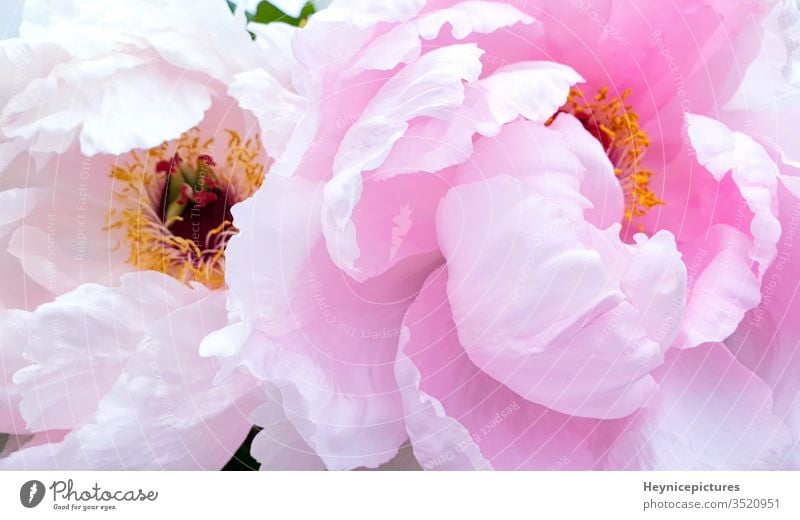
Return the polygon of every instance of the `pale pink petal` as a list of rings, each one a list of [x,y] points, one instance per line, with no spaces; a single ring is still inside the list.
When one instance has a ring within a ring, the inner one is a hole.
[[[689,136],[698,156],[698,160],[719,182],[729,171],[754,217],[750,226],[754,249],[751,255],[753,260],[758,263],[761,276],[776,255],[776,245],[781,229],[777,216],[777,191],[779,170],[762,146],[745,134],[731,131],[721,123],[710,118],[689,114],[687,118]]]
[[[698,158],[719,183],[721,196],[719,224],[712,226],[710,235],[698,237],[687,248],[694,251],[691,262],[697,274],[691,290],[683,340],[678,346],[691,347],[706,341],[722,341],[733,332],[745,313],[757,305],[759,298],[759,285],[766,270],[775,259],[781,228],[779,220],[778,187],[782,175],[763,147],[743,133],[731,131],[721,123],[703,116],[689,115],[687,119],[689,136]],[[730,226],[742,227],[742,218],[732,213],[729,201],[743,200],[752,216],[745,233]],[[731,181],[725,179],[729,171]],[[732,180],[733,189],[728,186]]]
[[[613,93],[632,89],[630,100],[644,120],[654,118],[662,126],[672,119],[676,125],[681,115],[680,108],[667,112],[659,109],[673,100],[690,102],[693,110],[710,110],[722,105],[727,94],[727,80],[746,64],[749,48],[736,39],[746,26],[764,14],[765,9],[758,3],[722,2],[707,2],[692,0],[638,3],[605,0],[563,3],[557,0],[539,0],[527,4],[523,9],[539,19],[544,25],[543,39],[535,52],[544,55],[543,59],[555,59],[577,69],[595,89],[607,84]]]
[[[211,102],[206,83],[176,71],[166,73],[152,68],[149,60],[138,57],[119,55],[88,60],[60,69],[51,76],[33,81],[6,106],[0,119],[0,127],[6,136],[32,139],[31,149],[35,151],[65,152],[71,143],[71,136],[79,132],[83,152],[89,155],[100,153],[122,153],[134,148],[150,148],[168,139],[178,137],[180,133],[200,122]],[[113,127],[109,125],[111,113],[115,116]]]
[[[402,63],[409,63],[420,56],[422,39],[431,40],[436,39],[443,27],[448,23],[451,27],[451,34],[459,41],[474,33],[488,34],[519,23],[532,24],[535,20],[512,5],[476,0],[455,3],[442,9],[427,10],[412,20],[398,25],[375,38],[363,52],[360,58],[344,75],[353,76],[365,70],[390,70]]]
[[[261,464],[260,469],[264,471],[298,471],[321,470],[325,469],[325,465],[317,454],[310,448],[291,421],[287,419],[286,412],[283,406],[283,399],[278,388],[272,387],[265,394],[266,402],[258,407],[251,416],[254,424],[263,428],[254,439],[250,450],[253,457]]]
[[[149,62],[144,62],[142,66],[119,72],[109,73],[109,79],[102,83],[82,77],[74,79],[74,88],[84,96],[102,97],[103,102],[95,112],[81,114],[82,128],[80,143],[82,152],[89,156],[99,153],[120,154],[135,148],[149,149],[167,140],[177,138],[185,131],[200,123],[206,110],[210,108],[212,101],[206,81],[184,74],[168,77],[151,73]],[[58,90],[46,95],[66,96],[59,85]],[[98,91],[88,85],[102,86],[102,91]]]
[[[772,389],[775,402],[774,411],[792,431],[795,445],[791,455],[787,460],[785,470],[800,467],[800,380],[797,376],[800,365],[799,331],[796,317],[800,311],[800,263],[794,261],[800,243],[797,238],[800,227],[800,202],[785,190],[780,195],[781,209],[781,222],[785,232],[778,246],[777,259],[765,274],[759,304],[747,313],[737,329],[725,342],[728,347],[736,356],[737,360],[760,376]]]
[[[29,314],[23,311],[14,310],[0,311],[0,369],[4,377],[0,382],[0,433],[27,434],[27,428],[19,410],[20,395],[19,390],[12,379],[14,373],[28,364],[23,355],[29,332],[28,328]]]
[[[659,388],[657,396],[629,424],[608,455],[608,469],[687,470],[758,470],[779,468],[791,443],[791,435],[785,425],[773,414],[771,393],[762,380],[741,365],[722,344],[712,343],[696,349],[683,350],[671,349],[665,364],[654,372]]]
[[[532,18],[511,5],[475,0],[470,0],[440,9],[428,10],[411,21],[400,24],[375,38],[363,52],[361,56],[352,67],[345,72],[345,76],[353,76],[365,70],[390,70],[402,63],[409,63],[420,56],[422,45],[422,39],[429,40],[436,39],[445,24],[449,24],[454,38],[462,40],[474,33],[488,34],[519,23],[528,25],[534,22]]]
[[[248,31],[256,35],[255,42],[263,55],[269,56],[269,60],[261,60],[259,64],[266,72],[275,77],[280,84],[288,87],[292,86],[294,72],[297,66],[297,61],[292,51],[292,42],[300,28],[288,24],[278,23],[260,24],[262,23],[250,22],[247,27]]]
[[[759,44],[758,52],[744,72],[735,95],[723,107],[718,117],[733,128],[747,129],[748,134],[765,144],[778,150],[784,162],[797,165],[800,160],[800,154],[793,144],[798,138],[796,121],[800,105],[800,92],[797,87],[800,71],[798,64],[800,36],[800,7],[793,2],[782,1],[770,3],[775,6],[767,16],[749,31],[756,34],[750,38]]]
[[[374,2],[370,0],[351,0],[347,2],[337,2],[318,13],[313,19],[318,23],[323,22],[328,23],[332,21],[346,21],[358,28],[368,27],[383,22],[394,23],[407,21],[417,15],[425,6],[426,0],[398,0],[391,2]]]
[[[612,418],[625,416],[640,406],[656,388],[649,372],[661,363],[663,353],[675,336],[683,310],[686,271],[675,248],[674,239],[666,231],[648,240],[641,237],[636,247],[620,244],[600,251],[593,249],[598,242],[613,240],[610,233],[619,233],[614,227],[602,233],[584,223],[572,220],[574,216],[516,179],[502,175],[485,181],[462,185],[452,189],[440,206],[438,224],[440,246],[448,262],[448,293],[460,340],[473,362],[489,374],[529,400],[566,413],[591,417]]]
[[[0,240],[0,272],[4,272],[4,276],[0,278],[0,310],[11,309],[19,309],[30,310],[41,304],[51,300],[52,296],[50,291],[28,278],[18,259],[2,249],[8,249],[8,238]]]
[[[334,221],[339,227],[347,221],[361,191],[361,172],[375,169],[381,165],[391,150],[393,144],[405,134],[410,120],[419,117],[446,119],[464,102],[464,81],[476,81],[481,69],[479,58],[482,52],[474,45],[458,45],[433,50],[405,67],[384,84],[343,138],[333,165],[333,179],[326,187],[326,197]]]
[[[452,122],[425,120],[412,124],[405,136],[399,140],[381,168],[363,175],[363,191],[349,223],[339,232],[332,223],[325,231],[336,240],[328,240],[329,247],[336,247],[334,255],[356,257],[353,274],[359,277],[368,277],[380,274],[408,255],[433,251],[434,229],[425,224],[432,221],[439,200],[450,183],[482,178],[500,173],[512,173],[547,190],[549,196],[560,198],[579,212],[589,206],[574,188],[581,180],[603,175],[603,171],[591,170],[584,175],[584,165],[566,149],[570,146],[562,135],[539,125],[519,122],[506,125],[495,140],[478,139],[473,147],[473,135],[477,130],[471,127],[476,121],[468,117],[460,124],[461,118],[468,115],[468,111],[458,112]],[[586,181],[584,191],[601,206],[605,204],[605,188],[612,193],[607,197],[621,196],[619,185],[614,179],[612,186],[603,186],[604,192],[595,186],[602,181]],[[465,161],[470,155],[473,159],[458,167],[456,180],[452,178],[452,168],[430,176],[420,172],[429,172]],[[553,178],[562,175],[567,177],[567,190],[555,193],[564,184],[552,182]],[[586,167],[593,168],[599,166],[587,158]],[[385,204],[386,197],[396,202],[390,205]],[[534,175],[540,170],[546,170],[546,175]],[[432,148],[430,143],[441,143]],[[604,155],[606,166],[611,167]],[[384,216],[376,218],[376,213]]]
[[[412,22],[398,25],[377,37],[373,40],[356,61],[344,74],[347,77],[352,77],[369,70],[389,71],[401,64],[407,64],[419,58],[422,46],[418,30]]]
[[[482,135],[495,136],[503,124],[510,122],[520,116],[532,121],[545,122],[565,102],[571,86],[584,80],[581,75],[570,67],[559,63],[543,61],[535,62],[520,62],[500,69],[476,84],[476,88],[483,91],[483,99],[487,110],[478,109],[478,113],[484,118],[478,120],[478,130]]]
[[[577,119],[573,115],[563,113],[558,115],[550,127],[564,134],[566,143],[569,149],[580,161],[585,169],[580,188],[581,193],[592,202],[593,207],[584,213],[586,220],[592,223],[601,229],[622,221],[623,215],[624,196],[619,181],[614,172],[614,168],[600,142],[588,133]]]
[[[691,347],[726,338],[734,331],[748,309],[755,307],[760,299],[760,285],[758,277],[753,271],[750,256],[752,244],[748,237],[732,227],[721,224],[715,224],[701,241],[697,241],[697,250],[686,252],[689,267],[692,277],[685,318],[682,327],[682,334],[677,346],[682,347]]]
[[[119,238],[114,231],[107,228],[107,219],[112,206],[112,193],[113,183],[110,173],[117,159],[109,156],[100,156],[89,159],[74,151],[46,161],[43,172],[38,172],[27,161],[16,161],[2,174],[16,175],[25,174],[28,178],[28,189],[35,194],[26,200],[36,203],[25,209],[9,238],[8,250],[19,262],[28,277],[52,294],[63,294],[83,283],[98,282],[107,284],[117,282],[119,275],[131,269],[124,261],[128,251],[117,246]]]
[[[532,24],[535,20],[512,5],[478,0],[472,0],[457,3],[446,8],[426,13],[414,20],[423,39],[435,39],[445,24],[450,24],[453,37],[460,40],[473,33],[492,33],[502,28],[512,26],[518,23]]]
[[[410,120],[420,117],[447,119],[464,101],[464,80],[474,81],[480,72],[479,51],[475,46],[462,45],[443,48],[430,52],[407,66],[387,81],[344,136],[334,162],[332,180],[326,185],[323,224],[330,251],[336,263],[350,275],[360,280],[367,277],[354,267],[359,254],[355,243],[355,231],[350,220],[363,191],[362,172],[376,169],[383,163],[395,144],[408,130]]]
[[[363,177],[365,181],[359,202],[354,211],[351,221],[345,229],[353,233],[358,249],[358,255],[353,267],[359,276],[366,279],[380,275],[408,257],[427,254],[438,255],[438,246],[435,227],[436,211],[440,200],[452,185],[452,175],[448,172],[434,173],[412,173],[379,180],[376,175],[367,174]],[[335,247],[340,251],[349,246],[345,235],[335,242],[328,240],[329,247]]]
[[[422,119],[410,122],[408,130],[395,144],[379,170],[381,178],[418,171],[433,172],[464,162],[472,153],[472,138],[475,133],[493,137],[498,134],[505,124],[513,121],[521,116],[534,121],[546,121],[566,100],[570,86],[582,79],[571,68],[548,62],[526,62],[502,70],[466,86],[464,102],[448,119]],[[429,143],[442,143],[436,147],[431,147]]]
[[[237,311],[253,332],[235,356],[259,379],[280,387],[287,418],[329,469],[346,469],[363,466],[374,467],[392,458],[405,440],[400,400],[392,374],[401,317],[426,272],[413,262],[397,266],[401,270],[365,283],[358,283],[344,275],[331,261],[320,231],[320,190],[316,185],[297,177],[291,179],[269,176],[262,189],[253,197],[234,208],[235,223],[242,233],[230,241],[226,254],[228,279],[233,301],[228,307]],[[394,282],[399,277],[407,280],[396,287]]]
[[[51,299],[50,291],[27,277],[24,269],[18,258],[10,250],[14,232],[20,225],[41,203],[42,191],[35,187],[27,188],[10,187],[0,192],[0,272],[4,273],[0,281],[0,309],[29,309]],[[0,186],[16,186],[23,183],[14,177],[23,174],[23,168],[10,168],[0,174]]]
[[[421,293],[405,317],[402,350],[398,357],[396,372],[406,408],[406,424],[417,457],[424,469],[591,469],[599,463],[599,457],[614,439],[615,432],[619,427],[615,422],[581,418],[564,415],[528,401],[478,368],[469,358],[460,343],[450,312],[446,291],[447,271],[441,268],[431,275]]]
[[[425,0],[402,0],[395,2],[373,2],[362,0],[351,2],[339,2],[315,14],[302,31],[298,32],[292,43],[293,51],[303,73],[300,81],[305,94],[313,95],[321,98],[325,90],[324,85],[329,82],[335,83],[335,78],[354,65],[354,61],[362,51],[368,52],[368,45],[394,24],[406,22],[413,18],[425,5]],[[330,34],[337,34],[336,38],[331,38]]]
[[[307,100],[303,97],[281,84],[278,79],[267,71],[262,69],[258,69],[238,74],[229,89],[229,94],[238,101],[241,108],[250,111],[258,118],[262,141],[269,144],[269,153],[278,156],[283,154],[292,136],[294,125],[303,118],[307,109]],[[265,98],[270,98],[270,103],[262,103]]]
[[[458,167],[455,182],[459,184],[489,179],[499,175],[509,175],[519,179],[537,192],[562,206],[563,211],[575,220],[583,220],[582,214],[591,207],[592,203],[581,194],[581,185],[585,167],[571,150],[565,135],[560,132],[547,127],[524,120],[520,120],[503,126],[501,131],[495,138],[477,138],[471,160]]]
[[[284,312],[285,302],[291,295],[286,286],[301,278],[309,259],[309,254],[321,232],[321,186],[299,177],[290,178],[268,175],[261,188],[250,198],[236,205],[233,209],[234,223],[242,232],[231,239],[226,250],[226,262],[227,282],[231,290],[229,309],[252,321],[255,316],[263,315],[271,320],[274,314]],[[253,326],[243,330],[232,331],[241,343],[246,340]],[[224,339],[216,343],[223,348]],[[222,354],[214,349],[207,353]]]
[[[11,188],[0,192],[0,237],[5,236],[14,224],[25,218],[36,206],[39,193],[35,188]]]
[[[522,115],[542,121],[564,101],[570,85],[579,79],[571,69],[546,63],[529,64],[517,71],[506,71],[510,83],[522,82],[530,87],[526,96],[513,101],[492,76],[467,86],[465,105],[455,111],[451,120],[419,118],[410,124],[407,132],[396,143],[379,169],[362,174],[361,192],[352,214],[352,219],[342,227],[333,222],[326,223],[325,231],[333,256],[347,262],[339,264],[352,276],[362,280],[380,274],[409,254],[426,253],[432,250],[433,228],[425,224],[434,218],[433,212],[450,179],[450,171],[440,171],[470,158],[485,157],[480,145],[473,151],[473,135],[479,131],[494,135],[508,122]],[[526,135],[516,145],[524,144],[522,150],[533,144],[543,153],[538,157],[545,161],[551,152],[546,138],[558,139],[557,133],[530,124],[527,128],[532,135]],[[568,153],[569,166],[563,166],[579,183],[581,165]],[[398,202],[389,206],[383,203],[386,195]],[[426,176],[420,172],[440,172],[435,176]],[[410,179],[397,179],[401,175],[411,175]],[[402,244],[398,245],[397,234],[403,237]],[[463,167],[469,169],[475,162],[471,161]],[[385,215],[376,219],[376,211]],[[403,222],[411,226],[405,231]],[[426,188],[418,189],[421,182]]]

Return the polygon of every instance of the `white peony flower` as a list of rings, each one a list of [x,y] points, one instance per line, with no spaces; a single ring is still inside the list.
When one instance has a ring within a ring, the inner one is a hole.
[[[0,468],[43,469],[165,469],[220,468],[238,448],[251,427],[250,414],[262,400],[251,380],[237,373],[217,382],[218,362],[198,357],[198,346],[206,334],[226,325],[224,247],[234,233],[229,208],[257,190],[269,165],[254,119],[227,92],[229,84],[240,71],[262,67],[286,81],[288,74],[279,60],[260,64],[283,39],[254,24],[251,31],[266,34],[255,43],[246,30],[244,17],[219,0],[120,0],[109,3],[86,0],[28,0],[18,38],[0,41],[0,267],[4,274],[0,289],[0,364],[0,431],[13,434]]]

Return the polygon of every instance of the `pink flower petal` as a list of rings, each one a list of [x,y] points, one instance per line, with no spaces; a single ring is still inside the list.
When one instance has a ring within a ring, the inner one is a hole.
[[[396,368],[396,372],[406,408],[406,424],[417,457],[424,469],[495,469],[506,470],[529,469],[592,469],[599,463],[599,455],[609,448],[619,426],[616,421],[602,421],[564,415],[526,400],[473,364],[458,340],[457,328],[452,319],[446,293],[447,270],[441,269],[432,274],[404,319],[404,334]]]
[[[742,218],[724,213],[732,209],[723,207],[719,219],[727,225],[713,225],[711,235],[696,239],[693,266],[698,274],[691,291],[682,347],[692,347],[704,342],[722,341],[734,331],[746,312],[756,306],[760,297],[759,285],[766,270],[775,259],[781,227],[778,217],[778,185],[783,176],[762,146],[743,133],[731,131],[721,123],[703,116],[687,115],[689,136],[700,163],[704,165],[720,184],[720,189],[724,197],[720,204],[725,206],[741,197],[752,216],[746,234],[726,224],[741,226]],[[731,181],[724,179],[730,170]],[[732,181],[733,189],[727,186]]]
[[[411,259],[396,266],[395,271],[365,283],[358,283],[341,272],[332,262],[320,231],[320,190],[316,185],[298,177],[290,179],[270,176],[257,194],[234,209],[235,223],[242,233],[230,242],[226,255],[233,307],[253,331],[238,351],[238,362],[247,367],[258,379],[279,386],[287,417],[308,445],[312,447],[329,469],[349,469],[362,466],[375,467],[392,458],[406,438],[400,401],[392,373],[402,315],[429,269],[430,259]],[[407,282],[398,286],[393,282],[399,277]]]
[[[621,435],[608,456],[608,469],[750,470],[779,468],[791,443],[791,436],[785,425],[773,414],[771,393],[762,380],[738,363],[722,344],[711,343],[696,349],[669,351],[666,363],[654,373],[659,387],[657,397],[631,421],[626,432]]]
[[[575,219],[575,214],[511,177],[502,175],[485,181],[462,185],[451,190],[440,207],[438,224],[440,245],[449,265],[448,295],[461,342],[475,364],[519,394],[532,401],[569,414],[603,418],[621,417],[630,414],[652,394],[656,385],[648,373],[662,362],[662,355],[676,335],[683,311],[686,273],[670,234],[665,232],[647,240],[641,237],[636,247],[624,246],[617,237],[618,227],[602,232]]]

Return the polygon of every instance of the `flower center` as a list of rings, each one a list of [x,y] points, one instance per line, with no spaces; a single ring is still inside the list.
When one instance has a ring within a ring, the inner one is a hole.
[[[643,159],[650,144],[650,139],[638,123],[638,116],[625,101],[632,91],[626,90],[619,96],[609,96],[607,87],[600,88],[593,98],[587,98],[580,89],[573,87],[566,103],[559,111],[569,113],[578,119],[588,131],[601,143],[614,167],[625,197],[624,217],[629,222],[645,215],[652,207],[664,204],[650,188],[651,170],[642,166]]]
[[[109,213],[109,227],[123,231],[123,242],[130,251],[128,262],[139,270],[157,270],[186,283],[195,281],[216,289],[224,285],[224,253],[228,240],[238,232],[232,222],[230,207],[253,194],[262,183],[265,171],[259,137],[244,141],[235,131],[227,130],[229,138],[224,162],[220,164],[213,158],[214,139],[201,140],[199,129],[193,129],[174,142],[161,145],[142,154],[132,153],[126,164],[113,166],[111,176],[122,185],[114,194],[120,204]]]

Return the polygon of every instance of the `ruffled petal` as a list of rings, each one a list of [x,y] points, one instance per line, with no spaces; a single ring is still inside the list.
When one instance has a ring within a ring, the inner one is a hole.
[[[614,172],[614,168],[600,142],[585,130],[582,124],[571,114],[562,113],[557,116],[550,127],[564,135],[566,144],[570,152],[575,155],[584,167],[584,172],[579,192],[592,203],[593,207],[585,211],[584,215],[587,221],[602,229],[622,221],[623,217],[624,196],[619,181]]]
[[[321,200],[319,186],[297,177],[288,179],[270,176],[257,194],[234,208],[235,223],[242,233],[230,241],[226,254],[226,272],[232,295],[229,309],[236,310],[252,332],[235,356],[238,363],[247,367],[258,379],[275,385],[280,389],[286,416],[306,442],[330,469],[351,469],[357,467],[375,467],[392,458],[406,438],[403,426],[402,409],[392,373],[402,315],[426,271],[415,263],[398,266],[401,270],[367,283],[357,283],[342,273],[331,261],[321,235],[319,219]]]
[[[494,137],[509,123],[520,117],[533,121],[546,122],[566,100],[571,86],[583,79],[568,66],[550,62],[523,62],[499,70],[488,76],[466,85],[463,104],[452,112],[448,119],[423,119],[411,122],[407,131],[394,145],[379,170],[380,179],[404,173],[422,172],[435,172],[463,162],[471,156],[473,135],[477,133],[485,136]],[[442,147],[430,147],[431,142],[442,143]]]
[[[458,184],[485,180],[501,175],[512,176],[555,203],[559,204],[572,220],[583,220],[583,213],[591,208],[593,202],[581,194],[581,187],[586,168],[570,148],[565,135],[559,131],[528,121],[520,120],[503,126],[501,132],[494,137],[477,139],[470,160],[458,167],[454,182]]]
[[[398,355],[396,373],[406,409],[406,424],[416,456],[424,469],[491,469],[508,470],[531,469],[592,469],[600,463],[599,457],[610,445],[619,426],[615,422],[581,418],[564,415],[526,400],[474,365],[461,345],[451,315],[446,293],[447,271],[442,268],[433,273],[405,317],[401,351]]]
[[[84,285],[38,308],[29,318],[27,347],[25,353],[28,363],[14,374],[14,381],[22,398],[20,407],[30,431],[40,431],[75,428],[92,418],[102,397],[115,385],[128,359],[135,351],[151,322],[196,298],[194,292],[176,280],[160,273],[142,272],[123,276],[122,286],[117,289],[91,284]]]
[[[452,35],[459,41],[474,33],[487,34],[518,23],[531,24],[535,21],[532,18],[511,5],[474,0],[454,4],[446,8],[424,12],[413,20],[398,25],[377,37],[364,50],[353,66],[345,72],[345,76],[351,77],[365,70],[390,70],[402,63],[409,63],[420,56],[422,45],[422,39],[429,40],[436,39],[445,24],[450,24]]]
[[[800,263],[794,261],[798,248],[797,234],[800,229],[800,202],[784,189],[780,196],[781,209],[781,222],[784,233],[778,245],[778,254],[776,260],[764,276],[760,302],[747,313],[737,329],[725,342],[739,362],[754,372],[771,387],[775,402],[774,411],[792,431],[794,438],[794,446],[784,465],[784,469],[800,469],[800,380],[797,376],[800,366],[799,324],[795,317],[800,311]]]
[[[745,134],[732,131],[719,122],[703,116],[687,115],[688,132],[698,160],[714,177],[719,183],[723,198],[722,205],[741,196],[752,216],[746,233],[731,226],[741,227],[742,217],[725,214],[732,209],[724,207],[720,209],[722,223],[712,226],[710,235],[698,238],[686,248],[694,251],[692,263],[697,274],[691,290],[683,340],[678,346],[691,347],[704,342],[722,341],[734,331],[746,312],[756,306],[760,298],[760,284],[766,271],[775,259],[781,230],[779,219],[778,188],[784,177],[762,146]],[[731,180],[725,178],[729,171]],[[733,188],[726,186],[731,181]]]
[[[9,433],[18,435],[28,433],[27,427],[20,413],[19,408],[20,397],[19,390],[12,380],[12,376],[15,372],[28,364],[24,357],[24,352],[29,332],[28,328],[29,316],[27,312],[16,310],[0,311],[0,373],[4,374],[0,382],[0,433]]]
[[[325,232],[328,245],[339,266],[352,276],[361,280],[381,274],[408,255],[432,251],[433,227],[425,224],[434,218],[435,208],[451,177],[450,167],[481,156],[481,150],[473,148],[473,136],[477,133],[496,135],[503,125],[521,116],[544,122],[565,100],[570,86],[581,78],[569,68],[549,63],[527,63],[517,69],[498,73],[467,86],[464,104],[448,119],[418,118],[409,124],[408,130],[395,144],[379,168],[360,175],[360,190],[349,220],[343,225],[334,221],[333,214],[326,219]],[[557,139],[556,133],[530,125],[527,140],[536,141],[542,133],[540,149],[549,151],[547,137]],[[511,96],[503,84],[523,84],[519,91],[527,90],[525,96]],[[574,170],[569,172],[579,182],[581,166],[572,155],[567,154],[572,162],[567,168]],[[349,194],[335,193],[327,198],[338,201]],[[373,201],[381,202],[377,211],[384,214],[384,218],[376,218],[376,207]],[[397,202],[391,206],[383,204],[387,195]],[[464,165],[468,169],[474,160]],[[425,176],[425,172],[438,174]],[[541,160],[547,160],[542,152]],[[405,189],[413,185],[413,191]],[[397,241],[398,234],[404,239]]]
[[[444,25],[449,24],[454,38],[461,40],[474,33],[489,34],[503,28],[519,24],[532,24],[535,20],[512,5],[478,0],[472,0],[455,3],[449,7],[425,13],[415,20],[419,33],[422,38],[430,40],[438,36]]]
[[[350,221],[341,233],[332,232],[330,227],[325,227],[328,246],[332,251],[332,256],[341,258],[355,257],[352,270],[346,270],[347,274],[359,279],[368,279],[381,275],[405,259],[420,255],[439,256],[435,225],[436,210],[441,199],[451,186],[452,174],[446,171],[438,173],[419,173],[407,174],[384,179],[377,179],[371,175],[366,175],[361,195]]]
[[[512,177],[501,175],[484,181],[461,185],[450,191],[440,206],[438,222],[439,241],[448,265],[448,295],[461,342],[473,363],[527,399],[567,414],[612,419],[630,414],[650,397],[656,386],[649,373],[662,362],[663,353],[677,334],[685,298],[686,272],[671,235],[665,231],[647,240],[642,235],[634,247],[619,243],[617,227],[602,232],[574,218],[574,214]]]
[[[780,235],[781,229],[777,216],[777,188],[780,175],[778,168],[761,145],[748,136],[739,132],[732,132],[721,123],[710,118],[689,114],[687,118],[689,136],[693,146],[698,155],[698,160],[719,182],[729,172],[753,215],[750,227],[753,243],[752,259],[759,264],[759,273],[763,273],[774,259],[776,252],[776,244]]]
[[[238,101],[241,108],[251,111],[258,119],[262,140],[269,145],[269,152],[275,156],[283,155],[292,136],[295,125],[302,120],[308,109],[308,103],[306,99],[280,83],[278,79],[267,71],[262,69],[257,69],[238,74],[229,89],[229,94]],[[269,103],[262,103],[265,98],[271,99]]]
[[[658,382],[658,395],[638,415],[620,436],[608,457],[608,469],[684,470],[759,470],[779,468],[791,443],[791,433],[772,411],[773,405],[770,390],[758,377],[738,363],[722,344],[712,343],[696,349],[683,350],[671,349],[666,362],[654,374]]]
[[[759,302],[761,293],[758,276],[753,272],[750,254],[753,245],[748,237],[732,227],[717,223],[709,231],[708,235],[696,245],[697,250],[687,251],[687,262],[692,276],[692,280],[681,337],[676,346],[681,347],[691,347],[726,338],[734,331],[748,309],[755,307]]]
[[[384,84],[367,106],[359,118],[349,129],[342,140],[333,165],[333,178],[326,188],[326,201],[329,206],[333,222],[340,226],[346,223],[360,194],[361,188],[361,172],[375,169],[381,165],[391,150],[394,143],[403,136],[408,129],[408,122],[415,117],[448,118],[464,101],[464,81],[474,82],[480,73],[481,67],[479,59],[482,52],[475,45],[456,45],[433,50],[405,67]]]
[[[64,418],[53,410],[43,396],[38,400],[47,414],[38,419],[45,426],[68,426],[74,429],[61,439],[21,449],[0,460],[2,469],[104,469],[184,469],[220,469],[235,452],[252,426],[248,418],[256,401],[246,393],[253,389],[252,379],[244,376],[228,379],[222,384],[213,384],[219,366],[212,360],[202,360],[197,353],[197,346],[207,331],[223,324],[226,316],[224,309],[225,293],[201,291],[197,294],[185,287],[190,299],[168,314],[157,314],[166,299],[164,294],[143,294],[138,304],[152,310],[145,336],[135,344],[127,356],[119,349],[116,355],[127,358],[118,370],[93,364],[94,370],[83,377],[115,376],[110,385],[101,389],[99,382],[93,386],[98,398],[77,394],[75,388],[86,389],[86,382],[70,384],[61,405],[70,417]],[[95,352],[115,342],[97,340],[98,326],[91,333]],[[152,289],[145,283],[135,284],[133,278],[126,278],[128,291]],[[117,320],[107,319],[105,327],[125,326]],[[115,316],[136,313],[115,307]],[[61,371],[67,375],[77,369],[73,366],[63,366]],[[48,388],[40,376],[37,389]],[[85,365],[85,353],[80,353],[80,365]],[[54,372],[48,376],[55,382],[60,379]],[[94,400],[94,409],[83,411]],[[65,299],[53,305],[66,304]],[[83,322],[73,321],[79,328]]]
[[[794,144],[800,136],[795,122],[800,112],[800,69],[798,63],[800,56],[800,6],[788,1],[772,2],[774,8],[755,30],[759,33],[755,37],[759,45],[758,53],[746,69],[735,95],[722,108],[721,119],[734,128],[747,128],[748,134],[778,151],[784,163],[800,167],[800,152]]]
[[[9,66],[8,75],[22,78],[0,114],[0,130],[7,137],[28,140],[32,151],[64,153],[78,140],[84,155],[124,153],[136,148],[148,149],[175,138],[201,121],[214,93],[237,72],[256,67],[259,62],[256,45],[241,28],[245,15],[232,16],[226,5],[206,0],[173,2],[168,5],[150,1],[122,1],[103,6],[79,0],[56,3],[35,2],[28,5],[20,39],[2,43],[0,50]],[[180,24],[165,24],[163,20],[181,20]],[[196,16],[182,16],[190,8]]]
[[[398,25],[377,37],[368,46],[355,61],[353,65],[344,73],[345,77],[353,77],[365,71],[375,70],[380,71],[389,71],[401,64],[407,64],[419,58],[422,49],[422,45],[418,30],[412,22]]]
[[[312,20],[316,20],[316,23],[329,23],[335,21],[346,21],[355,27],[360,28],[370,27],[382,22],[393,23],[408,21],[418,14],[426,5],[426,0],[397,0],[393,2],[385,2],[379,3],[368,0],[352,0],[347,2],[337,2],[317,14]]]
[[[317,454],[310,448],[291,421],[286,417],[286,411],[283,406],[283,399],[279,389],[272,387],[266,393],[266,402],[258,407],[254,412],[251,417],[255,425],[263,428],[253,440],[250,451],[252,456],[260,463],[262,471],[300,471],[321,470],[325,469],[325,465]]]

